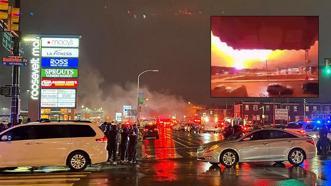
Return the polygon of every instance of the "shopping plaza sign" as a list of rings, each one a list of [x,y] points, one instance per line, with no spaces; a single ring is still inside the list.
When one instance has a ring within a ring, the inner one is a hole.
[[[78,58],[42,58],[41,62],[41,66],[44,68],[78,68]]]
[[[42,78],[47,77],[47,78],[51,77],[52,78],[77,78],[78,76],[78,69],[42,69],[41,72],[41,76]]]
[[[31,69],[31,85],[30,98],[34,100],[38,100],[39,99],[40,85],[40,39],[35,37],[32,43],[32,58],[30,59]]]
[[[79,57],[79,52],[78,48],[42,48],[42,57],[53,57],[70,58],[75,58]]]
[[[76,90],[74,89],[42,89],[41,92],[41,104],[40,102],[41,107],[46,108],[75,108],[76,106]]]
[[[71,48],[78,48],[79,46],[79,38],[55,38],[45,37],[41,39],[42,45],[42,47],[48,47]]]
[[[41,84],[41,88],[60,88],[72,88],[70,89],[77,88],[78,86],[78,80],[75,78],[70,79],[68,78],[42,78]]]

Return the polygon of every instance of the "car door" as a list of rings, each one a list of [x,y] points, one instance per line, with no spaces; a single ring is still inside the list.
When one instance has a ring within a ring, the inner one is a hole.
[[[274,130],[270,132],[270,140],[268,144],[268,153],[267,153],[270,160],[287,160],[289,150],[292,148],[295,138],[297,138],[297,137],[285,131]]]
[[[34,165],[33,161],[35,161],[35,155],[38,154],[38,149],[34,145],[34,134],[33,127],[30,125],[26,126],[19,126],[12,129],[2,134],[0,138],[1,139],[0,146],[1,151],[0,156],[1,161],[0,164],[1,167],[9,167],[26,166],[30,166]]]
[[[65,165],[65,161],[67,157],[68,153],[71,149],[72,142],[70,140],[66,126],[67,125],[62,125],[58,124],[54,125],[50,124],[45,124],[47,125],[39,125],[35,126],[35,129],[37,136],[36,142],[38,146],[38,165],[40,166],[55,165]]]
[[[239,152],[241,162],[242,161],[261,161],[266,160],[267,153],[268,153],[267,145],[269,141],[268,137],[269,135],[269,131],[263,130],[261,131],[257,131],[252,133],[245,137],[239,142],[237,147]]]

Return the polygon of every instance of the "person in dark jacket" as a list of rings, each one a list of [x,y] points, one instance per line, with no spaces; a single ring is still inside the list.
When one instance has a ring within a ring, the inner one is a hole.
[[[117,146],[117,135],[118,131],[117,126],[115,123],[113,123],[107,128],[110,128],[106,131],[106,135],[108,140],[107,146],[108,154],[108,161],[112,160],[110,159],[112,158],[113,163],[116,164],[116,160]]]
[[[124,125],[122,125],[121,137],[120,148],[120,158],[121,162],[124,162],[127,156],[127,149],[128,143],[129,131],[130,133],[128,126]]]
[[[323,155],[327,154],[327,152],[329,149],[329,141],[327,137],[328,131],[327,127],[324,125],[320,128],[319,133],[319,139],[317,143],[317,147],[318,153]]]
[[[132,163],[135,163],[136,161],[136,146],[138,138],[138,129],[136,125],[133,125],[131,128],[129,137],[128,152],[128,161]]]

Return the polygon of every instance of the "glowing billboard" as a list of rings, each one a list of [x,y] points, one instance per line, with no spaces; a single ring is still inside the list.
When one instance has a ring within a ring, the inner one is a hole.
[[[78,68],[78,58],[42,58],[41,63],[42,68]]]
[[[75,58],[79,57],[79,52],[78,48],[44,48],[43,47],[41,56],[44,57],[52,57],[69,58]]]
[[[42,89],[41,92],[41,103],[40,103],[42,108],[75,108],[76,106],[76,90],[74,89]]]
[[[211,16],[211,97],[318,97],[319,72],[318,61],[318,16]]]
[[[42,89],[59,88],[68,88],[72,89],[73,88],[77,88],[78,86],[78,80],[75,78],[42,78],[41,85]]]
[[[44,37],[41,39],[42,47],[49,47],[72,48],[78,48],[79,46],[79,38],[63,38],[55,37],[57,38],[51,37]]]
[[[78,69],[42,69],[41,72],[41,77],[44,78],[44,77],[51,78],[77,78],[78,76]]]

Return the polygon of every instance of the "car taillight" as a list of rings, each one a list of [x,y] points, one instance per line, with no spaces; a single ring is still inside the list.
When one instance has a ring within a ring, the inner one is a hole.
[[[315,145],[315,144],[313,139],[309,139],[305,141],[309,143],[311,143],[309,144]]]
[[[105,136],[101,138],[97,138],[96,141],[99,142],[107,142],[107,137]]]

